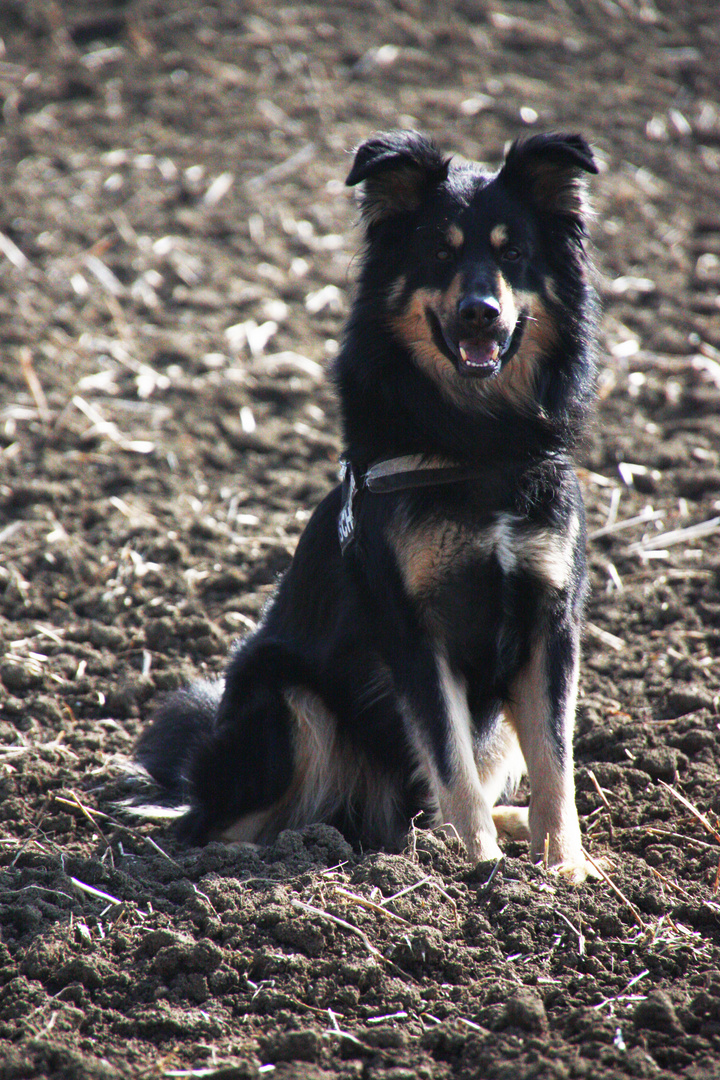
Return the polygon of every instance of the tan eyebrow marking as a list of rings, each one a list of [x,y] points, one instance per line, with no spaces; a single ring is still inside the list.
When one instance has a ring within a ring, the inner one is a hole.
[[[446,234],[446,237],[449,243],[455,248],[461,248],[464,242],[464,232],[457,224],[453,223],[449,227]]]
[[[507,226],[503,224],[498,224],[490,231],[490,241],[493,247],[500,248],[508,242],[509,234]]]

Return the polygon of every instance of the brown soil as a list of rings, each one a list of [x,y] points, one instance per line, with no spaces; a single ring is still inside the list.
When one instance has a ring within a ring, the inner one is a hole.
[[[661,537],[720,516],[720,269],[718,49],[720,22],[716,0],[517,0],[509,3],[360,0],[273,8],[268,4],[5,0],[0,11],[0,283],[0,737],[0,1079],[187,1076],[340,1078],[720,1077],[720,1053],[719,736],[720,542],[718,530]],[[255,621],[314,504],[334,480],[339,452],[337,410],[321,370],[336,344],[352,287],[356,209],[342,187],[350,148],[374,130],[402,124],[426,130],[445,148],[496,162],[507,139],[532,128],[581,130],[596,144],[601,161],[593,232],[603,301],[601,403],[583,464],[591,530],[653,511],[653,518],[591,539],[593,581],[577,732],[578,803],[590,852],[611,857],[611,880],[576,888],[529,865],[524,845],[511,845],[500,867],[469,867],[456,840],[419,832],[404,857],[354,851],[329,827],[283,834],[271,850],[182,849],[164,825],[137,825],[118,808],[123,768],[154,696],[201,672],[218,672],[232,640]]]

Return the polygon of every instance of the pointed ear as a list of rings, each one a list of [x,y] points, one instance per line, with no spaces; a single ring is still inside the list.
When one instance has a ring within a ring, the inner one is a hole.
[[[431,141],[418,133],[409,131],[397,131],[381,134],[363,143],[357,150],[353,166],[345,182],[351,187],[363,181],[365,185],[361,204],[363,216],[370,226],[394,214],[416,209],[430,190],[444,181],[448,174],[449,159],[443,157]]]
[[[529,197],[541,212],[569,215],[581,226],[588,211],[586,173],[599,173],[591,148],[580,135],[556,134],[543,134],[515,141],[507,154],[499,179]]]

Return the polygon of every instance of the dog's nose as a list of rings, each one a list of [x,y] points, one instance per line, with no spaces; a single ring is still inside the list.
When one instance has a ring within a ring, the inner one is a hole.
[[[500,304],[494,297],[471,294],[458,302],[458,314],[461,320],[469,326],[478,329],[489,326],[500,316]]]

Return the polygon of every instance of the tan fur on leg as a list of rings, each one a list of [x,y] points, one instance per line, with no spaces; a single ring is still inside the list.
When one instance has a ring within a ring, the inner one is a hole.
[[[512,687],[506,715],[515,728],[526,761],[531,788],[531,798],[528,817],[531,839],[531,856],[535,862],[544,861],[547,836],[547,863],[549,868],[579,882],[592,875],[592,869],[584,856],[575,799],[572,748],[572,733],[574,721],[578,667],[577,656],[571,675],[562,717],[553,717],[549,693],[547,666],[547,642],[542,638],[535,646],[529,662]],[[562,726],[563,754],[559,753],[553,737],[553,726]]]
[[[407,706],[407,731],[415,747],[420,772],[427,780],[437,804],[435,826],[447,825],[453,827],[467,848],[470,859],[476,862],[499,859],[502,854],[497,843],[490,803],[479,776],[475,758],[472,734],[472,721],[468,707],[466,687],[462,679],[452,672],[444,656],[438,655],[436,660],[440,686],[445,706],[451,776],[447,782],[440,774],[433,754],[422,740],[419,727]]]

